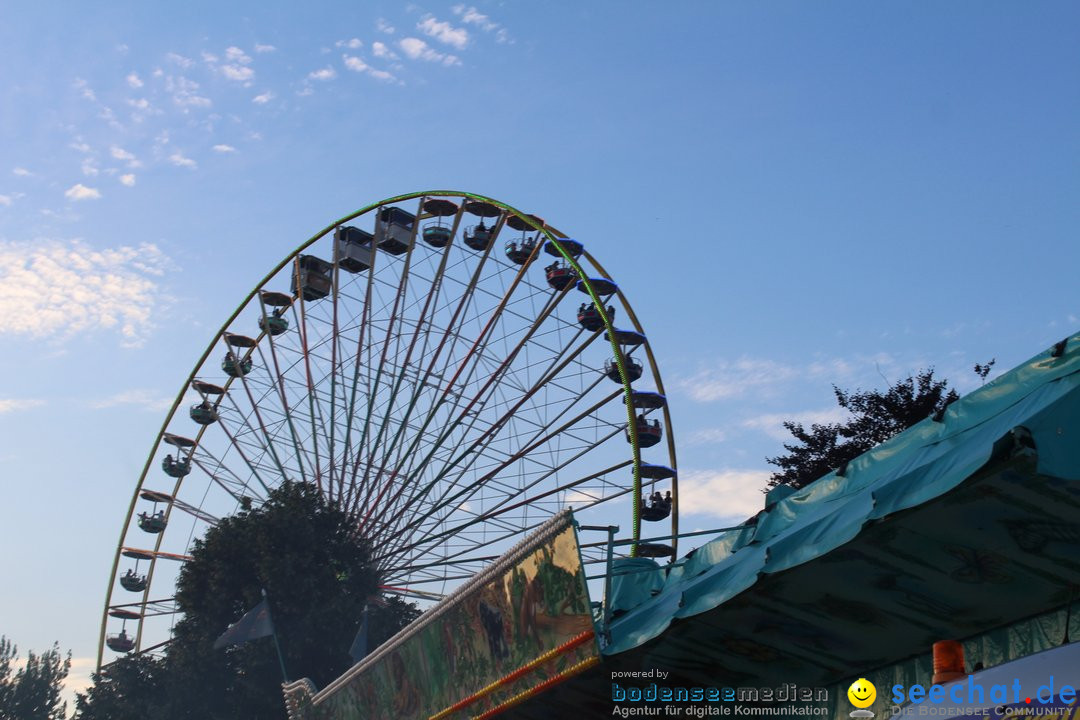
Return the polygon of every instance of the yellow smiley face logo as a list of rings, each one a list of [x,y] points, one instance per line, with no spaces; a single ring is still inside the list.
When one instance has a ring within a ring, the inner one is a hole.
[[[860,678],[853,683],[849,688],[847,694],[850,702],[857,708],[866,708],[873,704],[876,698],[876,689],[874,685],[864,678]]]

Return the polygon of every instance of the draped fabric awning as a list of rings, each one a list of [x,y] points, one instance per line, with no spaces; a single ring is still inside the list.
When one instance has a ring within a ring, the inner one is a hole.
[[[931,417],[850,462],[842,476],[832,473],[788,496],[747,525],[724,533],[660,576],[661,592],[613,621],[604,667],[518,709],[519,717],[543,716],[546,702],[610,710],[610,669],[617,668],[661,669],[673,673],[669,682],[714,686],[799,684],[826,685],[924,653],[936,640],[968,637],[1067,605],[1080,581],[1080,337],[1079,333],[951,404],[939,422]]]

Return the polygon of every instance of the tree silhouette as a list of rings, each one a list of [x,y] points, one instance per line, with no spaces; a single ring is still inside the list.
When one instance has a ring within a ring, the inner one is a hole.
[[[70,668],[70,652],[65,656],[61,655],[58,644],[41,654],[29,652],[24,666],[16,670],[19,660],[17,648],[5,636],[0,636],[0,720],[62,720],[66,715],[66,703],[60,703],[60,693]]]
[[[176,603],[183,616],[176,624],[162,664],[131,665],[99,679],[80,708],[79,720],[113,716],[103,709],[116,697],[145,698],[147,685],[159,692],[158,705],[150,716],[166,719],[285,718],[281,671],[273,640],[267,637],[215,650],[214,641],[233,623],[258,604],[266,590],[277,635],[291,681],[306,676],[323,687],[353,664],[349,649],[362,619],[364,606],[380,592],[369,543],[356,532],[356,521],[309,483],[285,482],[270,493],[265,503],[256,508],[244,507],[235,515],[224,519],[197,540],[177,583]],[[386,603],[369,616],[369,636],[373,643],[387,639],[420,613],[414,605],[398,601]],[[104,684],[113,683],[113,689],[97,690]]]
[[[838,405],[852,415],[843,423],[812,424],[808,431],[801,423],[787,421],[782,424],[795,437],[795,442],[783,444],[788,454],[767,458],[767,462],[782,468],[770,477],[768,486],[787,485],[800,488],[837,469],[864,452],[928,417],[941,411],[958,397],[956,392],[948,388],[948,380],[934,378],[934,370],[930,367],[891,385],[887,390],[848,391],[832,386]]]

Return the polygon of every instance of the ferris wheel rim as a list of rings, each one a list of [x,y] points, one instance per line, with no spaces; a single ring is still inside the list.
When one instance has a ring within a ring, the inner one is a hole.
[[[205,386],[218,387],[196,378],[222,340],[231,345],[229,338],[244,338],[237,341],[242,346],[251,339],[231,333],[229,329],[240,315],[256,299],[265,312],[266,304],[267,284],[282,273],[291,261],[295,264],[303,251],[350,221],[382,207],[417,199],[423,204],[425,198],[459,197],[469,203],[483,203],[500,209],[500,223],[511,217],[544,238],[533,251],[534,256],[545,243],[554,247],[568,265],[574,269],[594,305],[599,311],[618,369],[628,418],[626,428],[633,450],[633,486],[625,491],[633,490],[633,537],[635,541],[640,537],[640,520],[637,499],[641,494],[642,481],[641,472],[642,462],[636,427],[634,406],[631,401],[630,381],[622,351],[617,341],[614,325],[605,308],[604,303],[594,288],[588,275],[575,257],[559,242],[567,237],[535,216],[524,213],[509,205],[490,197],[468,192],[452,190],[429,190],[394,196],[361,208],[329,224],[290,253],[258,282],[212,337],[206,349],[196,362],[191,373],[185,381],[165,418],[148,455],[131,500],[113,562],[99,642],[98,667],[100,667],[104,650],[108,616],[115,593],[120,561],[139,499],[149,491],[145,486],[156,456],[169,433],[168,429],[175,419],[189,389],[201,383]],[[165,554],[159,552],[163,535],[161,532],[156,539],[149,572],[146,577],[147,584],[141,602],[144,609],[150,602],[148,596],[157,559]],[[651,347],[646,340],[644,347],[658,392],[663,393],[663,386]],[[666,423],[670,458],[674,469],[674,442],[669,410],[666,405],[662,409]],[[627,311],[633,326],[640,331],[641,327],[628,301],[620,290],[616,290],[620,303]],[[172,512],[185,477],[179,476],[174,484],[171,501],[167,506],[166,514]],[[672,509],[672,545],[677,541],[677,504]],[[590,254],[584,253],[587,259],[604,277],[609,275]],[[230,376],[220,394],[225,398],[237,379]],[[192,444],[197,446],[209,426],[201,426]],[[303,308],[303,294],[298,292],[290,307],[294,311],[297,304]],[[140,619],[136,642],[137,647],[141,643],[142,623]],[[336,289],[339,269],[335,261],[334,269]],[[242,374],[239,378],[250,396],[249,390]],[[532,258],[522,267],[520,273],[533,262]],[[672,476],[672,490],[676,488],[676,478]],[[458,212],[455,225],[459,222],[463,213]],[[259,341],[252,339],[250,346],[255,347]],[[269,297],[272,302],[280,302],[280,298]],[[252,407],[259,408],[258,404],[252,399]],[[273,339],[268,343],[273,349]],[[402,271],[403,283],[406,272]],[[268,334],[264,331],[258,338]],[[240,447],[233,440],[233,446]],[[265,490],[271,489],[264,484]]]

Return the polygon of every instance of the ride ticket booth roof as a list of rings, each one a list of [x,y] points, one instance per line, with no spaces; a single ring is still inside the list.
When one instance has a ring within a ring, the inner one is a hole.
[[[928,654],[936,640],[972,638],[1056,612],[1063,615],[1080,585],[1080,339],[1078,333],[951,404],[939,418],[929,418],[856,458],[844,468],[776,501],[772,506],[657,573],[656,593],[612,621],[604,664],[508,714],[512,717],[539,717],[562,706],[611,710],[610,686],[613,669],[661,669],[670,674],[666,684],[711,687],[802,685],[822,688]],[[987,666],[1039,650],[1061,640],[1023,638],[998,653]]]

